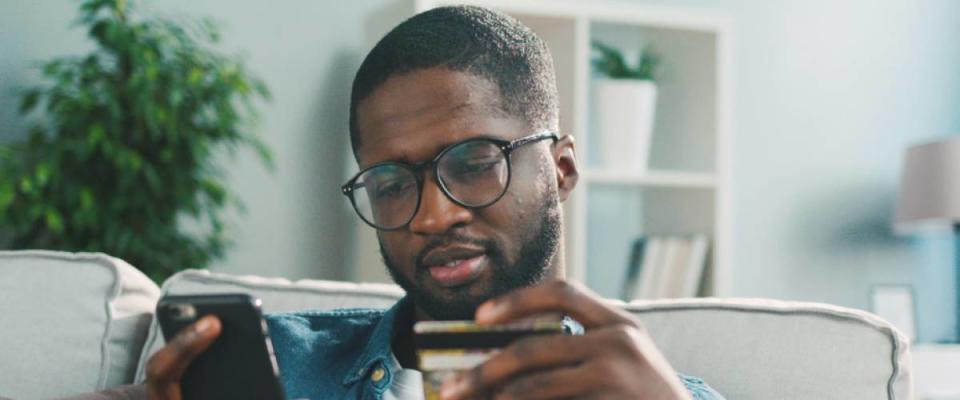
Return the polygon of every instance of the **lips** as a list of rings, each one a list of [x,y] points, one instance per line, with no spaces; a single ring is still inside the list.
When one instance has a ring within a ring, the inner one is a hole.
[[[452,287],[464,285],[476,279],[487,266],[489,259],[484,250],[480,248],[464,247],[449,247],[429,252],[420,264],[427,268],[432,278],[441,285],[447,287]]]

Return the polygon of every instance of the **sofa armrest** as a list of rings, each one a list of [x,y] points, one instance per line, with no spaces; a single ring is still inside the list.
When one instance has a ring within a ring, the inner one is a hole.
[[[857,399],[907,400],[912,398],[912,378],[908,339],[889,323],[872,314],[858,310],[818,303],[790,302],[762,299],[675,299],[635,302],[624,307],[639,318],[672,365],[679,371],[703,378],[728,399]]]
[[[91,392],[132,382],[134,371],[160,291],[158,287],[144,275],[124,261],[101,254],[42,251],[0,251],[0,315],[3,321],[0,331],[0,353],[4,356],[0,368],[0,395],[15,398],[55,398],[83,392]]]

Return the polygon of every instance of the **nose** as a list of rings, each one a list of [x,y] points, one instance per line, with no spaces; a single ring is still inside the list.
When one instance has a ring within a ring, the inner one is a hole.
[[[423,186],[419,209],[409,224],[409,228],[413,233],[425,235],[439,235],[456,226],[468,223],[472,220],[473,212],[455,203],[445,195],[434,179],[426,179]]]

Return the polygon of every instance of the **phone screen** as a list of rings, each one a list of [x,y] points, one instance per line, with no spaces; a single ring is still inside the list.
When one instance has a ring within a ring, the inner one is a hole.
[[[222,326],[221,334],[209,347],[190,364],[181,381],[181,388],[184,399],[238,399],[281,400],[285,399],[278,368],[266,324],[262,316],[260,300],[245,294],[219,294],[215,295],[169,295],[161,299],[157,307],[157,315],[165,340],[169,341],[181,330],[203,316],[213,314],[220,319]]]

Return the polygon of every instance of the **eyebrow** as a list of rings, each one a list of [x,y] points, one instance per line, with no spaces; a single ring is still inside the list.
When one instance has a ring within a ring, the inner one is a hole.
[[[392,162],[413,165],[434,160],[437,156],[439,154],[448,148],[467,141],[479,139],[504,140],[510,140],[508,139],[499,137],[486,133],[479,133],[478,135],[472,136],[450,143],[441,146],[427,158],[419,161],[413,161],[411,158],[409,153],[405,152],[401,153],[398,157],[384,160],[369,164],[369,166]]]

